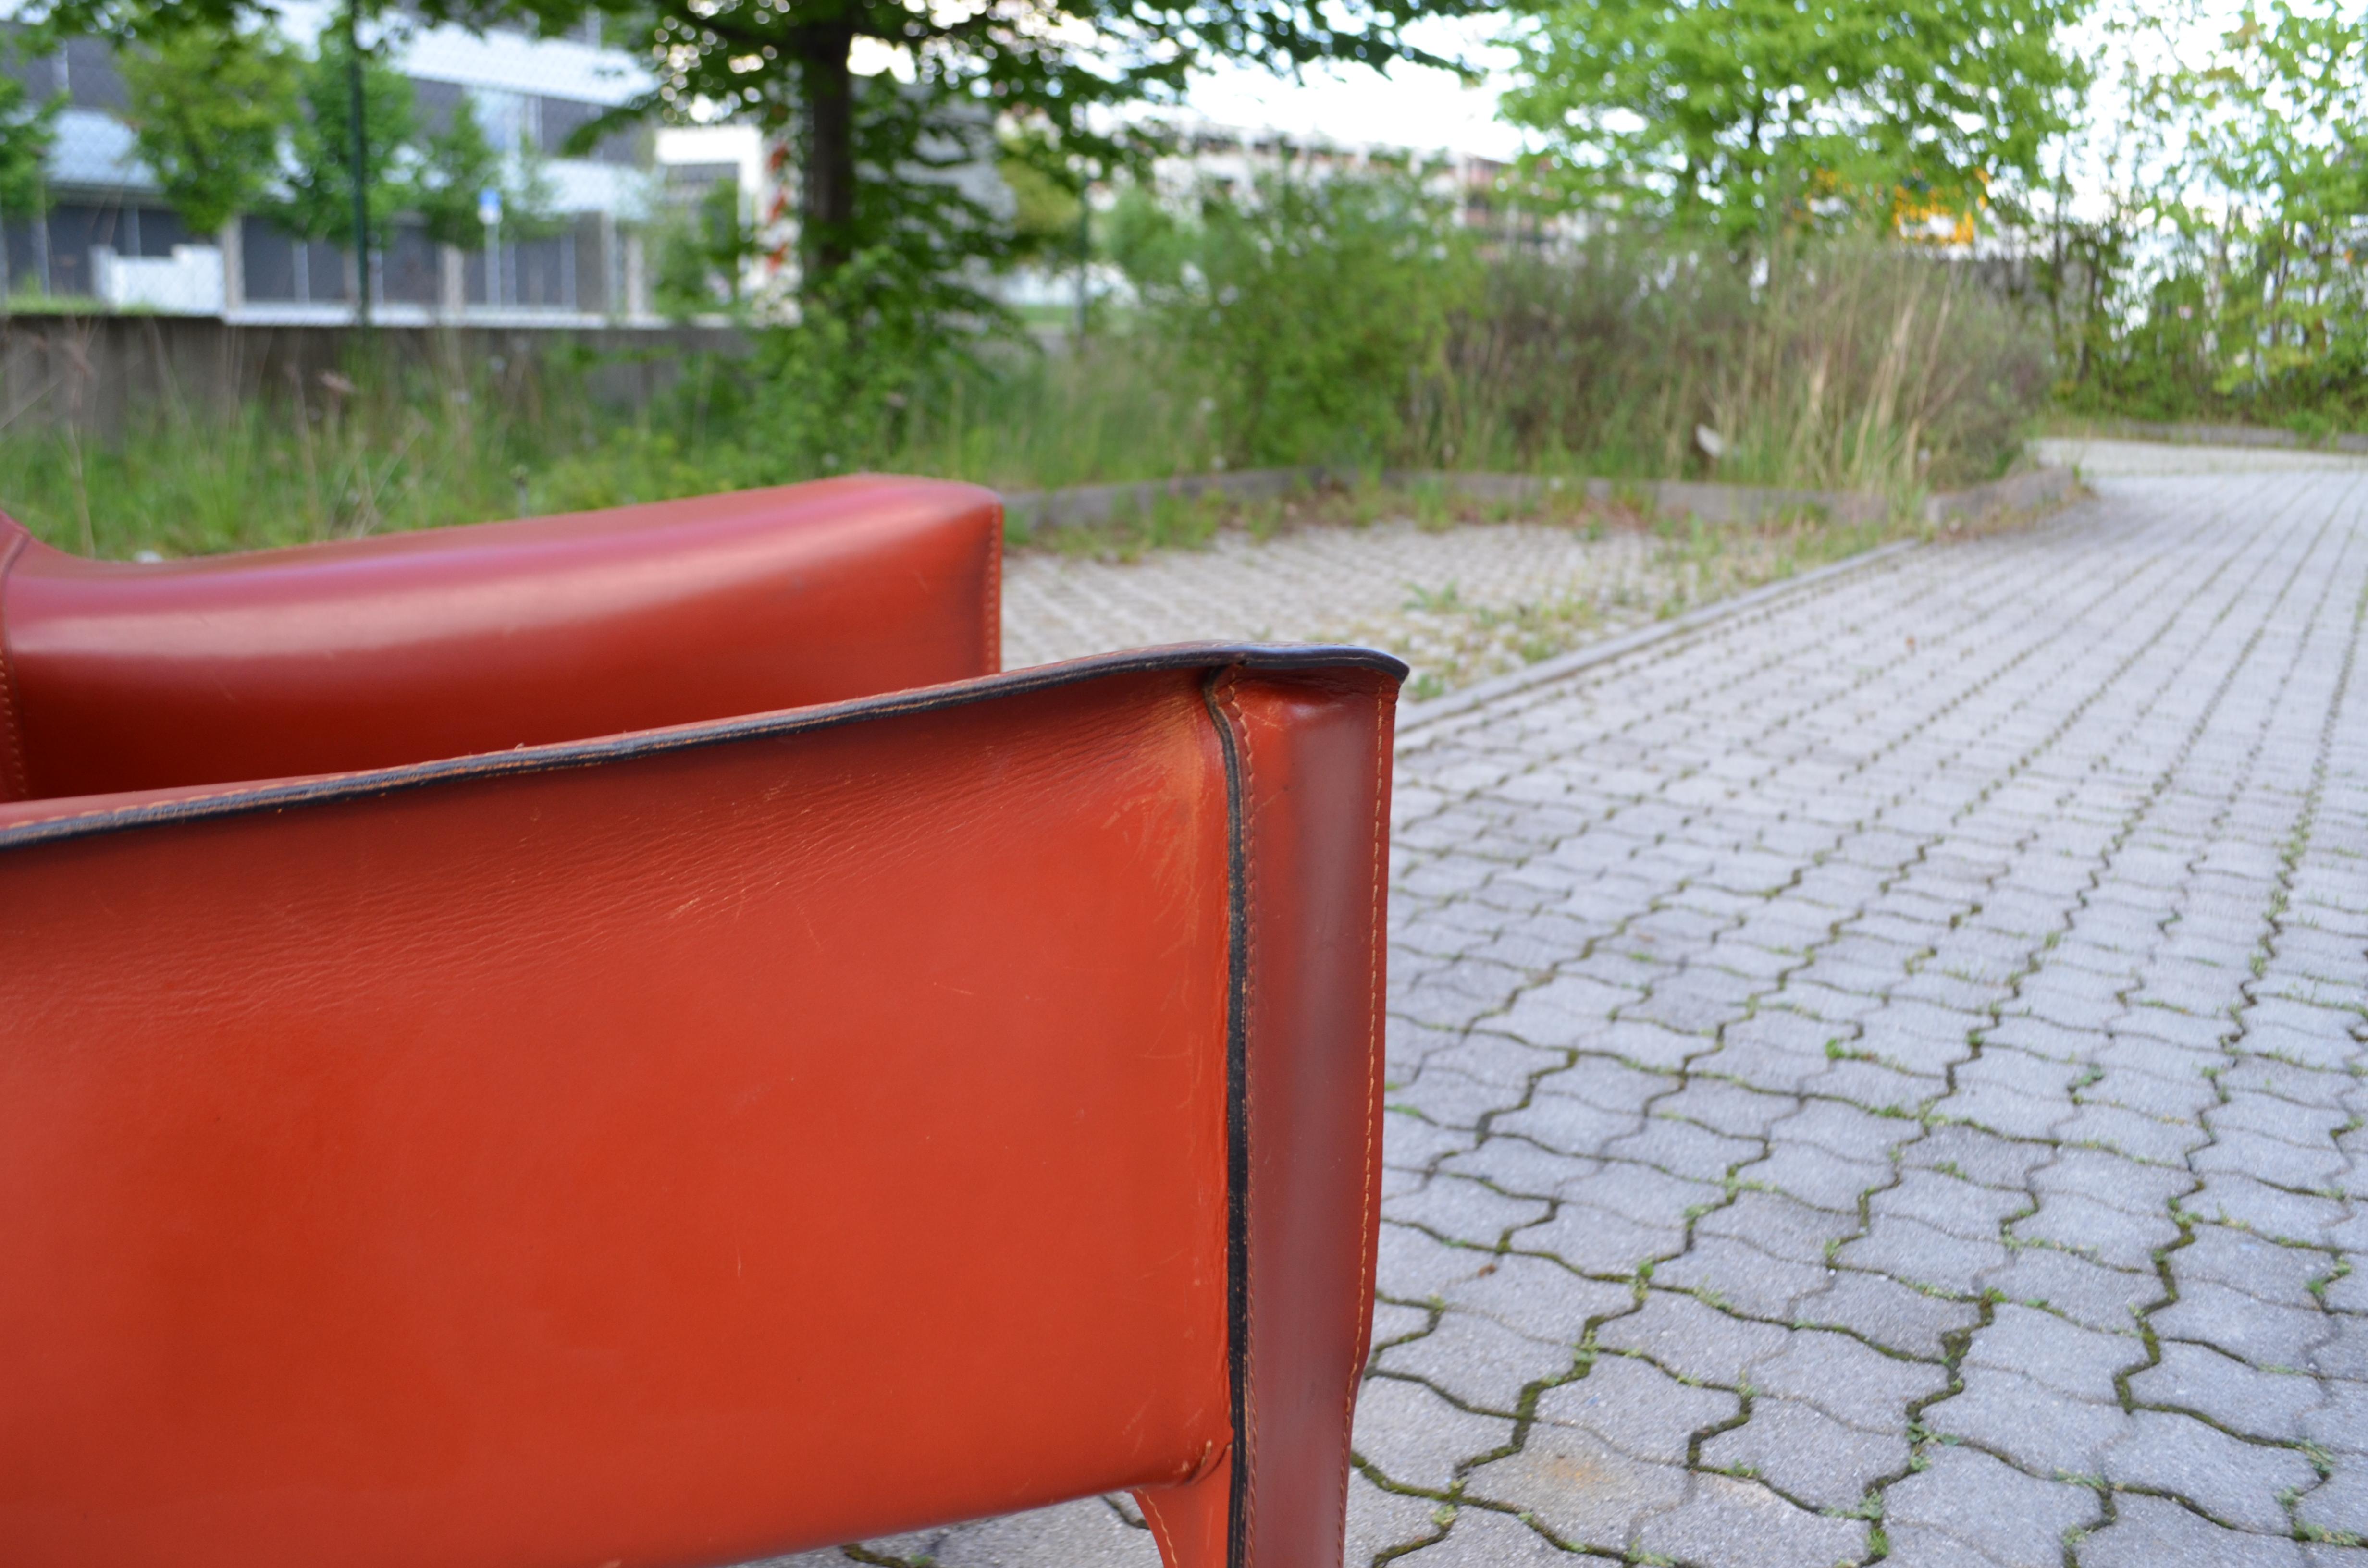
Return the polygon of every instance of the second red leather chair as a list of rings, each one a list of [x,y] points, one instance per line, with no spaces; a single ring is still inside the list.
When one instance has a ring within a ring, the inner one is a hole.
[[[481,1565],[718,1563],[1133,1487],[1175,1568],[1292,1568],[1339,1562],[1349,1415],[1364,1352],[1377,1209],[1380,992],[1393,660],[1351,649],[1175,648],[994,675],[998,516],[991,495],[959,486],[855,480],[620,518],[613,515],[165,568],[101,568],[0,540],[0,632],[11,802],[0,805],[0,1532],[12,1563]]]

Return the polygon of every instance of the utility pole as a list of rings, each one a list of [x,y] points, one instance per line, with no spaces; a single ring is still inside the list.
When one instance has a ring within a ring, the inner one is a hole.
[[[1081,350],[1087,335],[1088,319],[1090,246],[1090,174],[1080,164],[1079,212],[1077,241],[1077,276],[1076,332],[1078,346]]]
[[[366,331],[370,325],[371,275],[369,223],[368,160],[365,82],[359,39],[359,10],[363,0],[347,0],[344,19],[348,57],[347,63],[351,153],[351,176],[357,272],[356,321]]]

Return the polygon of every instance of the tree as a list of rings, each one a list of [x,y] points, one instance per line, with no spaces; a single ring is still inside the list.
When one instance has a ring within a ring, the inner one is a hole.
[[[1507,117],[1544,134],[1551,149],[1539,172],[1577,196],[1622,214],[1709,224],[1742,246],[1777,228],[1844,220],[1891,227],[1914,215],[1972,215],[2012,181],[2036,179],[2046,140],[2066,129],[2087,72],[2058,45],[2058,31],[2085,12],[2089,0],[1522,0],[1513,34],[1522,83],[1504,99]]]
[[[2339,386],[2356,403],[2368,365],[2368,286],[2363,286],[2356,248],[2368,219],[2368,110],[2360,87],[2368,67],[2368,22],[2351,6],[2276,0],[2264,11],[2248,7],[2226,37],[2218,60],[2171,83],[2166,108],[2185,124],[2190,177],[2203,199],[2178,206],[2177,220],[2191,239],[2208,234],[2223,301],[2217,334],[2223,392],[2305,382],[2322,395]]]
[[[213,233],[233,217],[258,209],[279,174],[282,142],[296,118],[299,61],[268,22],[248,28],[200,21],[152,33],[145,41],[120,51],[118,61],[127,93],[126,119],[133,130],[140,156],[155,176],[165,199],[194,233]]]
[[[1375,466],[1394,456],[1412,387],[1436,369],[1452,315],[1469,301],[1477,278],[1469,238],[1456,227],[1452,200],[1429,188],[1420,171],[1383,166],[1318,178],[1296,169],[1263,176],[1241,198],[1212,187],[1201,191],[1197,212],[1180,219],[1140,199],[1123,199],[1110,224],[1112,248],[1190,376],[1208,389],[1214,434],[1228,459],[1257,466],[1318,461]]]
[[[429,136],[424,147],[416,200],[430,241],[466,249],[480,247],[486,242],[480,207],[482,193],[492,190],[507,201],[506,161],[484,131],[471,98],[461,96],[444,128]]]
[[[1109,166],[1143,148],[1133,137],[1097,129],[1089,111],[1116,103],[1177,101],[1195,73],[1216,60],[1249,61],[1287,72],[1318,62],[1453,63],[1406,40],[1406,27],[1423,17],[1472,14],[1485,0],[1017,0],[1008,5],[921,6],[900,0],[419,0],[408,9],[425,19],[481,27],[507,17],[562,33],[599,16],[614,40],[649,60],[658,85],[642,99],[576,131],[585,146],[632,118],[689,112],[697,103],[747,117],[797,148],[802,280],[810,303],[897,295],[972,309],[985,302],[976,292],[941,287],[972,263],[1008,250],[1008,225],[950,174],[958,164],[995,156],[993,126],[999,118],[1029,122],[1067,149]],[[42,40],[85,34],[131,40],[160,25],[159,13],[223,22],[270,11],[269,0],[25,0],[17,17]],[[859,43],[905,74],[858,74]]]
[[[524,147],[514,156],[506,156],[486,133],[472,101],[464,96],[455,106],[448,123],[420,145],[412,194],[430,240],[465,249],[481,247],[486,239],[480,204],[483,193],[493,190],[501,201],[503,233],[512,238],[537,237],[554,231],[552,185],[539,148]]]
[[[802,263],[810,295],[863,255],[872,275],[899,252],[926,267],[979,250],[982,214],[943,174],[951,163],[995,153],[992,145],[958,147],[968,121],[1006,117],[1025,122],[1067,148],[1106,162],[1126,149],[1088,122],[1094,106],[1178,98],[1194,72],[1215,58],[1250,60],[1288,71],[1319,61],[1445,62],[1404,40],[1404,27],[1425,14],[1468,14],[1480,0],[1030,0],[1023,4],[928,6],[891,0],[506,0],[509,9],[557,30],[602,12],[615,34],[655,62],[659,85],[635,111],[682,111],[701,101],[749,116],[798,148]],[[859,43],[902,71],[862,77],[852,69]],[[466,13],[461,0],[430,0],[429,13]]]
[[[55,120],[65,101],[62,95],[38,104],[31,102],[24,85],[12,76],[0,75],[0,211],[32,218],[42,216],[50,205],[46,178],[47,159],[55,139]]]
[[[290,225],[302,234],[349,248],[354,244],[353,119],[347,39],[340,28],[323,29],[314,59],[305,63],[299,76],[299,93],[304,111],[294,122],[291,139],[292,163],[282,209]],[[396,213],[411,207],[416,200],[414,98],[409,81],[384,61],[377,48],[363,49],[362,71],[367,162],[361,176],[371,234],[384,234]]]

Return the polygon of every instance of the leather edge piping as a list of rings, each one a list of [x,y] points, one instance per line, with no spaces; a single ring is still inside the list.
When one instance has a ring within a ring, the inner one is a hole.
[[[12,568],[30,538],[29,532],[1,516],[11,526],[0,530],[0,801],[19,801],[32,798],[28,757],[26,753],[21,709],[6,634],[6,588]]]
[[[984,647],[984,670],[990,675],[1003,670],[1002,606],[1001,597],[1005,529],[1004,510],[999,498],[990,509],[990,523],[985,545],[986,558],[984,574],[985,582],[982,637]]]
[[[1247,809],[1243,751],[1246,740],[1224,709],[1218,688],[1238,674],[1238,665],[1212,669],[1202,682],[1203,701],[1219,742],[1226,778],[1228,844],[1227,905],[1226,1133],[1227,1148],[1227,1347],[1234,1461],[1228,1472],[1227,1568],[1246,1568],[1250,1450],[1248,1433],[1248,1185],[1247,1020],[1249,990]]]
[[[869,720],[948,710],[1010,695],[1053,689],[1115,676],[1195,668],[1299,670],[1342,666],[1372,668],[1404,678],[1404,662],[1376,650],[1349,646],[1188,643],[1096,656],[892,694],[745,718],[292,781],[226,784],[216,793],[137,805],[105,806],[0,827],[0,852],[81,837],[311,805],[373,799],[434,786],[557,772],[825,730]]]

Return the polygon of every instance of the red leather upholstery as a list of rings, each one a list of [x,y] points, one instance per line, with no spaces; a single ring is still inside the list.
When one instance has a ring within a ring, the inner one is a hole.
[[[0,517],[0,801],[381,767],[822,702],[991,673],[999,667],[1000,506],[991,491],[939,482],[862,475],[809,484],[580,514],[157,564],[88,562],[43,547]]]
[[[799,710],[362,772],[0,804],[0,1537],[8,1563],[480,1566],[721,1563],[1126,1487],[1137,1487],[1175,1568],[1292,1568],[1339,1561],[1349,1409],[1365,1349],[1376,1204],[1383,854],[1395,661],[1359,651],[1186,648],[1095,660]]]

